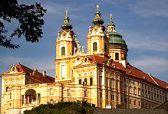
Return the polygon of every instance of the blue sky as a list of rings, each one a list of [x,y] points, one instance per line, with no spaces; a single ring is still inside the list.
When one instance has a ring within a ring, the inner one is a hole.
[[[0,73],[9,69],[10,66],[19,62],[25,65],[34,69],[38,69],[41,71],[46,70],[48,74],[54,76],[55,72],[55,65],[54,61],[55,57],[55,43],[56,37],[58,30],[61,30],[61,24],[63,23],[64,13],[66,9],[69,11],[69,15],[72,23],[74,32],[75,32],[80,43],[86,47],[86,37],[88,30],[89,26],[91,26],[93,17],[96,10],[96,4],[100,4],[100,9],[106,26],[109,21],[109,14],[112,13],[114,21],[117,27],[117,32],[123,35],[123,37],[127,44],[129,49],[128,54],[128,59],[130,63],[138,68],[159,78],[168,82],[168,32],[168,0],[46,0],[19,0],[20,2],[30,4],[37,2],[41,3],[43,7],[47,9],[47,12],[44,17],[45,23],[43,27],[43,37],[39,43],[29,43],[22,40],[18,40],[12,41],[19,43],[21,47],[18,49],[13,50],[0,47]],[[10,33],[17,25],[17,23],[13,23],[6,26]]]

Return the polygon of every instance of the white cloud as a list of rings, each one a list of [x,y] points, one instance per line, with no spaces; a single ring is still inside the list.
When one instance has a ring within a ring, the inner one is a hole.
[[[167,58],[163,58],[155,56],[156,57],[150,56],[143,56],[145,57],[134,59],[135,60],[130,60],[130,64],[131,64],[143,70],[144,71],[149,73],[152,74],[157,75],[155,76],[159,77],[159,74],[165,74],[163,75],[167,74],[168,70],[168,62]],[[165,79],[168,77],[161,77]]]
[[[129,48],[131,48],[141,50],[148,50],[157,51],[164,52],[168,52],[168,47],[167,42],[161,41],[157,41],[155,40],[151,41],[147,40],[143,41],[139,40],[135,41],[130,41],[129,39],[128,44]]]
[[[126,42],[128,46],[128,49],[145,50],[143,51],[155,51],[164,52],[168,52],[168,41],[165,41],[168,39],[163,39],[157,37],[159,36],[155,35],[146,35],[142,33],[137,32],[133,31],[135,32],[131,32],[127,30],[121,30],[123,33],[124,39]]]
[[[20,63],[32,69],[37,69],[41,72],[45,70],[46,70],[48,74],[54,76],[55,72],[55,65],[54,60],[52,61],[51,59],[47,58],[39,58],[41,59],[37,58],[33,58],[25,57],[24,58],[20,57],[1,57],[0,60],[0,64],[9,68],[11,66],[9,65],[16,64]]]
[[[142,16],[157,16],[168,17],[168,0],[137,0],[137,1],[131,4],[130,5],[130,10]]]
[[[86,2],[85,4],[79,5],[72,5],[71,3],[71,7],[69,4],[62,4],[55,2],[49,1],[45,3],[44,6],[47,10],[47,13],[58,15],[62,15],[65,11],[66,10],[68,10],[70,12],[75,12],[75,14],[71,13],[69,14],[72,15],[74,16],[72,17],[78,17],[78,19],[80,15],[81,17],[80,12],[81,11],[83,11],[87,9],[94,4],[91,2]]]
[[[67,6],[60,4],[53,3],[51,2],[47,2],[45,5],[46,10],[47,8],[47,13],[49,13],[59,15],[63,13],[66,9],[64,9],[68,7]]]

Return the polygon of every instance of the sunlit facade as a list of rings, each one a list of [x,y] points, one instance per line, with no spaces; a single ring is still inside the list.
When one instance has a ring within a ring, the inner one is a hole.
[[[64,21],[61,27],[62,28],[58,33],[56,40],[56,45],[55,72],[55,78],[48,76],[45,71],[41,73],[36,69],[33,70],[21,64],[12,65],[8,71],[1,74],[2,80],[2,87],[1,110],[1,114],[18,114],[23,113],[24,110],[28,110],[41,104],[62,102],[63,101],[86,101],[95,107],[112,109],[119,108],[151,108],[168,100],[168,83],[160,80],[140,70],[129,64],[127,60],[127,53],[128,49],[126,43],[120,34],[117,33],[116,27],[112,19],[112,15],[110,15],[110,20],[107,26],[103,26],[104,22],[101,16],[98,4],[95,15],[93,19],[93,24],[89,28],[87,36],[87,49],[81,46],[75,33],[72,29],[73,28],[70,22],[69,16],[66,10]]]

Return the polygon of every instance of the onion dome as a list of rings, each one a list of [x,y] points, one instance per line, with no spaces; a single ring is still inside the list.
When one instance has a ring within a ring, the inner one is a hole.
[[[68,11],[66,9],[65,14],[64,21],[62,27],[63,30],[72,29],[72,25],[70,24],[70,20],[68,16]]]
[[[119,46],[126,48],[127,51],[127,47],[126,43],[122,37],[122,35],[118,34],[116,31],[114,22],[112,20],[112,16],[110,13],[110,21],[108,25],[107,26],[107,33],[109,37],[109,44]]]
[[[102,25],[104,22],[101,16],[100,10],[99,9],[99,5],[96,6],[97,8],[94,19],[93,20],[93,24],[96,25]]]
[[[110,40],[109,38],[109,43],[112,44],[116,44],[123,45],[127,46],[125,41],[123,40],[122,35],[121,35],[116,32],[112,32],[108,33]]]

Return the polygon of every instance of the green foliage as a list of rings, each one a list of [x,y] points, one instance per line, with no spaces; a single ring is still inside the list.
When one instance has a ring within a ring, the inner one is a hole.
[[[42,25],[44,24],[44,20],[42,18],[44,15],[46,11],[40,4],[36,3],[32,5],[18,4],[17,0],[1,0],[0,5],[0,46],[2,46],[8,48],[17,48],[20,46],[12,43],[12,39],[15,38],[21,38],[21,36],[24,36],[28,42],[38,42],[40,38],[41,38],[43,33],[42,30]],[[10,23],[13,21],[18,21],[19,24],[13,32],[14,33],[9,34],[7,30],[5,29],[5,25],[3,24]]]
[[[93,114],[94,108],[92,107],[87,103],[82,103],[82,104],[79,102],[60,102],[56,104],[43,104],[37,107],[32,109],[33,110],[27,110],[23,113],[26,114]]]

